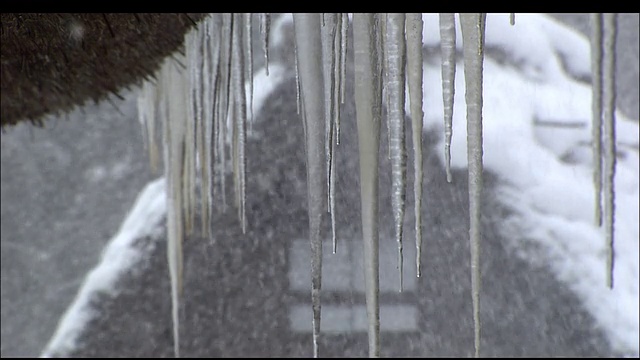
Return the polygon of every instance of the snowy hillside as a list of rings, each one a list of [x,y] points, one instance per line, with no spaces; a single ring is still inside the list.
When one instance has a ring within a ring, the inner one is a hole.
[[[591,165],[591,87],[575,78],[590,76],[590,53],[588,40],[576,32],[542,15],[519,15],[513,28],[509,23],[508,14],[489,14],[487,18],[486,55],[484,70],[484,166],[501,177],[503,201],[515,210],[515,214],[505,222],[505,231],[520,255],[542,266],[552,265],[559,279],[579,295],[585,305],[609,336],[614,348],[638,357],[639,319],[639,251],[638,208],[639,190],[638,123],[617,112],[618,159],[615,186],[616,196],[615,289],[609,290],[606,286],[605,239],[603,230],[594,225],[594,196]],[[462,168],[467,165],[464,81],[459,61],[457,74],[452,147],[452,166]],[[425,66],[425,128],[435,128],[443,134],[441,75],[439,66]],[[425,45],[436,46],[439,42],[436,15],[425,15]],[[545,125],[545,123],[566,123],[566,127]]]

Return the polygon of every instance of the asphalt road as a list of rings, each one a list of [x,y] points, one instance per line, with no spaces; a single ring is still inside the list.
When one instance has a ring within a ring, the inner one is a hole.
[[[63,118],[49,121],[46,131],[22,125],[2,134],[1,231],[2,300],[1,356],[38,356],[88,270],[96,264],[101,249],[116,231],[138,192],[152,177],[136,117],[135,96],[128,92],[124,101],[88,106]],[[269,99],[255,129],[262,139],[248,143],[248,233],[242,236],[234,211],[216,215],[213,229],[215,242],[191,237],[185,244],[185,303],[182,322],[182,353],[186,356],[311,356],[311,339],[303,318],[309,306],[309,291],[298,284],[307,282],[303,275],[307,225],[302,129],[296,109],[292,77]],[[423,220],[428,247],[424,246],[424,278],[408,284],[404,294],[395,293],[395,273],[383,280],[382,309],[394,313],[388,329],[383,328],[382,356],[470,356],[473,345],[468,268],[466,174],[457,172],[453,186],[443,182],[443,171],[432,150],[425,145],[425,196]],[[588,356],[611,355],[610,349],[577,299],[546,270],[532,269],[505,249],[494,226],[505,213],[487,210],[483,223],[487,246],[483,247],[482,354],[488,356]],[[172,356],[169,286],[163,246],[158,246],[149,260],[123,278],[117,298],[101,297],[95,305],[103,311],[82,336],[83,344],[73,356]],[[325,334],[320,345],[322,356],[366,356],[366,335],[359,324],[365,297],[358,287],[359,228],[357,162],[353,108],[347,105],[344,138],[338,150],[338,209],[339,258],[332,260],[328,253],[325,269],[338,268],[325,277],[323,300]],[[621,37],[636,39],[619,48],[618,65],[627,75],[619,82],[621,109],[632,117],[638,118],[638,14],[621,16]],[[391,249],[382,249],[381,261],[395,270],[395,257],[389,216],[380,221]],[[290,48],[272,50],[274,61],[292,61]],[[406,239],[412,239],[412,211],[407,211]],[[383,170],[380,187],[388,187],[389,179]],[[486,206],[497,207],[487,190]],[[389,198],[383,196],[381,209],[388,208]],[[486,174],[489,190],[496,180]],[[407,208],[412,210],[413,198],[409,194]],[[570,23],[580,17],[562,17]]]

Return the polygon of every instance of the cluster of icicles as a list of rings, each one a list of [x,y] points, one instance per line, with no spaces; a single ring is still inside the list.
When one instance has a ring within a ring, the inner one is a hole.
[[[294,14],[298,113],[302,116],[305,136],[308,188],[308,211],[311,249],[313,332],[313,353],[317,358],[321,311],[320,301],[322,261],[321,221],[328,211],[331,217],[333,249],[336,253],[335,210],[335,153],[340,137],[340,103],[345,101],[347,30],[352,25],[355,69],[355,97],[359,151],[364,267],[370,356],[377,357],[380,353],[378,230],[378,161],[382,108],[386,107],[392,177],[392,207],[398,251],[399,287],[402,292],[402,227],[406,197],[405,92],[407,87],[414,148],[415,235],[417,276],[421,275],[420,268],[421,238],[423,79],[422,38],[423,26],[421,14],[353,14],[351,24],[347,14]],[[168,261],[170,272],[175,355],[179,356],[179,303],[182,285],[182,238],[193,232],[197,203],[196,190],[199,183],[203,235],[209,236],[214,187],[219,184],[219,201],[226,210],[225,171],[229,157],[233,168],[234,199],[243,232],[246,228],[245,205],[246,134],[252,120],[252,14],[221,14],[206,17],[185,38],[185,52],[168,58],[153,81],[145,82],[139,98],[139,112],[152,166],[157,166],[158,150],[155,138],[157,118],[162,124],[165,172],[167,182]],[[594,179],[596,191],[596,223],[602,225],[601,196],[604,178],[604,209],[608,249],[608,285],[613,287],[613,178],[615,166],[614,118],[614,47],[616,27],[616,14],[594,14],[593,19],[593,122]],[[480,232],[480,202],[482,187],[482,103],[483,50],[486,14],[458,14],[462,33],[466,92],[472,296],[475,332],[475,355],[479,356],[480,334],[479,302],[480,284],[479,256]],[[456,52],[455,14],[440,14],[445,139],[446,179],[451,182],[450,157]],[[259,14],[258,18],[267,74],[270,14]]]

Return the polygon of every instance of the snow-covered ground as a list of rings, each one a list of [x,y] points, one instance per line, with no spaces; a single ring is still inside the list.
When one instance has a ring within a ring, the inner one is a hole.
[[[112,292],[120,276],[137,263],[150,249],[142,251],[134,246],[135,241],[145,236],[158,236],[158,231],[166,213],[166,198],[165,194],[166,182],[163,177],[150,183],[142,190],[130,212],[117,233],[103,251],[101,261],[86,277],[83,285],[72,303],[63,316],[55,333],[43,351],[42,357],[48,357],[51,352],[66,352],[75,348],[77,338],[83,329],[96,314],[94,309],[91,305],[91,298],[97,293],[103,292],[108,293]]]
[[[558,279],[578,295],[609,339],[614,350],[633,356],[639,356],[639,288],[638,205],[639,189],[638,122],[625,118],[620,112],[616,114],[619,151],[615,182],[616,196],[615,289],[609,290],[605,283],[605,239],[602,229],[594,225],[594,192],[592,183],[590,138],[591,100],[590,85],[577,79],[590,77],[589,43],[585,37],[543,15],[517,15],[515,27],[510,26],[508,14],[488,15],[486,45],[488,49],[484,67],[484,164],[487,169],[499,175],[501,199],[515,211],[504,223],[504,230],[515,252],[535,264],[553,268]],[[134,239],[151,234],[166,211],[162,179],[147,186],[120,230],[105,251],[102,262],[88,275],[83,287],[65,315],[43,355],[59,351],[63,346],[72,347],[77,336],[90,317],[87,313],[89,294],[95,290],[108,291],[117,276],[135,261]],[[425,130],[444,132],[440,62],[426,59],[424,76],[425,84]],[[456,93],[453,124],[452,167],[466,168],[466,128],[463,71],[459,60],[456,75]],[[260,102],[274,87],[273,78],[261,76],[255,80],[254,115],[260,108]],[[425,46],[438,46],[437,15],[425,15]],[[569,127],[550,127],[539,124],[545,121],[579,123],[584,125]],[[282,23],[277,23],[273,30],[281,29]],[[444,164],[444,151],[440,155]]]

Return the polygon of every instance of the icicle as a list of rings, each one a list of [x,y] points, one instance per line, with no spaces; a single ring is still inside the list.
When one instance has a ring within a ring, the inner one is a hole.
[[[252,13],[245,13],[243,17],[244,27],[243,34],[244,32],[244,38],[243,55],[246,61],[244,78],[248,80],[248,100],[247,104],[248,114],[248,119],[250,126],[249,132],[253,133],[253,121],[254,123],[253,114],[253,74],[252,41]]]
[[[229,117],[229,105],[231,62],[232,14],[222,14],[222,18],[221,33],[219,38],[221,43],[219,69],[220,82],[217,86],[218,108],[218,112],[216,121],[218,140],[218,145],[219,173],[223,211],[226,211],[227,206],[226,201],[226,161],[225,146],[227,142],[227,120]]]
[[[423,67],[422,48],[423,44],[422,37],[423,26],[422,15],[418,13],[414,14],[406,14],[406,31],[407,43],[406,47],[407,59],[407,76],[409,88],[414,155],[414,198],[416,256],[416,274],[419,278],[421,274],[421,256],[422,235],[421,226],[421,210],[423,179],[422,156],[423,102]]]
[[[142,126],[144,143],[149,153],[150,165],[153,172],[157,172],[158,166],[158,147],[156,141],[155,118],[156,114],[155,110],[157,105],[156,96],[155,98],[156,85],[148,81],[145,81],[142,87],[138,100],[138,104],[139,120]]]
[[[267,77],[269,74],[269,43],[270,21],[270,13],[262,13],[260,16],[260,30],[262,34],[263,44],[263,48],[265,59],[265,70]]]
[[[369,357],[380,357],[379,276],[379,241],[378,218],[378,155],[380,143],[381,93],[380,81],[381,75],[379,62],[380,58],[379,47],[377,43],[380,39],[375,36],[378,29],[376,15],[355,13],[353,19],[355,78],[355,95],[360,171],[361,213],[363,242],[365,281],[365,291],[368,321]]]
[[[615,218],[614,183],[616,163],[615,120],[615,105],[616,100],[615,83],[615,69],[616,61],[615,52],[617,29],[617,13],[607,13],[603,15],[603,81],[604,145],[604,216],[606,237],[607,255],[607,286],[612,289],[614,285],[614,224]]]
[[[335,148],[334,144],[335,124],[335,104],[337,101],[335,97],[336,70],[336,60],[334,46],[336,31],[336,14],[330,13],[322,13],[323,23],[321,27],[322,54],[323,60],[323,70],[325,117],[325,152],[327,181],[328,211],[331,215],[333,254],[336,250],[335,221],[335,199],[333,186],[335,183],[331,176],[335,173],[334,164],[335,160],[333,151]]]
[[[444,112],[445,134],[445,159],[446,177],[449,184],[452,180],[451,167],[451,150],[450,152],[452,133],[452,123],[455,88],[456,52],[456,40],[455,17],[455,13],[442,13],[439,15],[441,44],[442,68],[442,79]]]
[[[515,13],[510,13],[510,25],[513,26],[515,25]]]
[[[479,244],[481,235],[480,230],[480,218],[481,196],[483,182],[482,175],[483,168],[482,159],[483,154],[482,141],[482,81],[484,37],[486,14],[460,14],[463,43],[465,84],[465,98],[467,106],[467,136],[468,152],[470,230],[471,272],[474,330],[474,337],[475,357],[479,357],[480,345],[480,333],[479,298],[480,289]]]
[[[335,66],[338,67],[335,71],[337,75],[337,88],[335,92],[336,104],[335,109],[336,107],[336,144],[340,145],[340,104],[344,103],[346,80],[346,68],[347,34],[348,26],[349,22],[347,13],[340,13],[337,22],[338,28],[335,40],[336,57],[340,63]],[[340,101],[338,104],[338,97]]]
[[[322,77],[324,84],[324,92],[323,97],[324,101],[325,145],[325,151],[327,187],[329,190],[330,184],[330,165],[332,156],[331,149],[331,138],[333,134],[332,127],[333,93],[332,89],[333,81],[332,77],[333,73],[333,66],[335,59],[333,56],[332,40],[334,28],[327,24],[326,18],[334,16],[322,13],[321,35],[322,47],[322,63],[323,67],[322,72]],[[329,203],[329,198],[326,202]]]
[[[341,57],[341,48],[342,44],[340,35],[342,23],[340,18],[341,14],[335,16],[336,31],[333,37],[333,53],[334,60],[332,72],[334,80],[332,84],[333,92],[332,103],[333,125],[333,131],[331,145],[332,161],[330,165],[330,176],[329,193],[331,220],[333,247],[333,253],[335,254],[337,250],[336,219],[335,189],[336,177],[336,146],[339,145],[340,123],[340,104],[339,100],[340,94],[340,89],[343,85],[344,79],[341,75],[340,65],[342,60]]]
[[[597,226],[602,226],[602,125],[602,54],[603,48],[602,39],[602,13],[591,14],[592,33],[591,42],[592,93],[592,144],[594,169],[593,173],[593,177],[595,192],[595,222]]]
[[[320,298],[322,266],[322,242],[320,231],[322,220],[324,199],[322,178],[324,174],[323,163],[323,125],[324,114],[323,89],[322,82],[317,80],[322,78],[322,55],[320,14],[299,14],[293,14],[295,38],[297,49],[300,83],[304,109],[304,121],[306,125],[306,133],[305,140],[307,160],[308,216],[312,258],[311,262],[312,282],[313,334],[313,349],[314,357],[319,357],[318,344],[320,330],[321,312]]]
[[[340,64],[341,72],[341,78],[346,80],[346,69],[347,47],[347,33],[349,24],[348,15],[347,13],[341,13],[341,26],[340,39],[341,43],[340,50],[341,54],[340,56],[341,60]],[[345,87],[346,81],[342,81],[340,88],[340,102],[344,104],[345,94]],[[339,127],[338,130],[338,136],[337,140],[339,145]]]
[[[198,80],[200,89],[197,99],[200,103],[201,108],[199,115],[196,133],[198,143],[197,146],[197,151],[201,188],[200,192],[201,206],[201,235],[206,236],[208,222],[209,196],[208,198],[207,177],[208,153],[206,150],[206,111],[207,113],[206,104],[207,78],[209,73],[207,49],[208,45],[206,41],[207,37],[207,32],[209,19],[205,18],[199,25],[198,36],[198,49],[199,65],[201,76]]]
[[[398,265],[400,286],[399,291],[403,290],[403,250],[402,245],[404,212],[406,191],[406,161],[405,138],[405,114],[404,110],[405,100],[405,40],[404,36],[405,14],[388,14],[385,44],[388,62],[388,76],[386,86],[389,99],[389,105],[388,112],[391,161],[392,195],[392,208],[394,216],[395,230],[395,237],[398,244]]]
[[[337,251],[336,220],[336,213],[335,194],[336,172],[336,158],[335,160],[336,142],[332,140],[330,146],[331,146],[332,160],[329,165],[330,165],[330,179],[328,193],[329,191],[329,206],[331,219],[332,241],[332,251],[334,255]],[[332,128],[333,131],[332,138],[335,138],[337,135],[337,129],[334,124]]]
[[[198,82],[194,80],[199,78],[200,72],[197,65],[198,60],[197,51],[197,30],[192,30],[185,36],[186,52],[185,50],[187,69],[186,73],[188,84],[187,92],[186,115],[185,124],[186,128],[185,139],[184,161],[185,165],[182,172],[183,180],[183,188],[184,194],[182,207],[183,207],[186,234],[192,234],[195,221],[196,175],[195,174],[196,150],[196,139],[197,111],[196,106],[201,106],[194,93],[199,91]]]
[[[244,84],[245,66],[245,62],[243,50],[243,31],[242,20],[243,16],[240,14],[234,14],[232,30],[232,75],[233,103],[232,122],[234,126],[233,133],[233,156],[236,200],[236,204],[243,234],[246,232],[245,200],[246,184],[246,176],[245,172],[246,164],[245,152],[246,134],[246,94]]]
[[[300,72],[300,68],[298,62],[298,53],[297,46],[294,40],[294,65],[295,69],[296,91],[296,96],[297,114],[302,116],[303,133],[306,139],[306,122],[304,119],[305,116],[304,111],[304,104],[303,100],[300,95],[301,94],[299,74]]]
[[[206,23],[207,19],[203,19],[199,26],[186,36],[187,40],[186,51],[188,59],[191,91],[189,91],[189,99],[191,115],[188,114],[190,121],[192,134],[189,135],[193,141],[187,141],[187,147],[190,148],[193,158],[189,163],[190,172],[191,202],[189,205],[192,218],[192,227],[195,222],[195,207],[197,202],[195,192],[197,180],[197,167],[200,166],[201,200],[201,233],[204,234],[206,230],[205,222],[204,220],[207,216],[208,204],[207,202],[208,198],[204,196],[206,187],[206,181],[204,167],[205,160],[204,141],[205,132],[203,99],[204,79],[204,40]]]
[[[213,188],[214,184],[213,180],[214,160],[213,156],[215,148],[213,134],[213,125],[214,119],[213,115],[214,107],[213,103],[216,73],[216,69],[213,68],[214,59],[218,56],[218,48],[217,40],[213,37],[215,32],[214,28],[218,23],[214,20],[219,18],[210,16],[205,21],[204,41],[203,48],[203,108],[204,136],[202,174],[202,196],[206,201],[206,212],[202,215],[203,236],[208,238],[210,235],[211,222],[213,210]]]
[[[383,84],[388,84],[388,73],[389,63],[387,47],[387,41],[386,37],[387,31],[387,22],[388,14],[383,13],[378,16],[380,16],[380,24],[382,36],[381,39],[381,45],[383,53],[383,61],[380,65],[382,69],[382,80]],[[385,85],[383,89],[383,96],[384,106],[387,111],[386,121],[387,131],[387,142],[388,146],[387,151],[387,155],[388,159],[391,159],[391,148],[390,121],[390,117],[388,114],[390,106],[389,101],[389,92]]]
[[[172,315],[174,344],[174,355],[179,358],[179,318],[180,298],[182,290],[182,246],[184,229],[183,218],[183,172],[185,168],[184,153],[186,130],[185,126],[187,122],[185,111],[188,107],[187,95],[189,90],[187,85],[188,75],[174,66],[173,61],[169,59],[161,69],[160,81],[158,85],[161,92],[160,102],[164,104],[161,113],[163,122],[165,169],[165,175],[167,179],[167,222],[168,230],[167,253],[171,283]]]
[[[294,43],[294,63],[295,69],[296,91],[296,104],[297,114],[301,114],[300,90],[299,73],[298,59],[297,50],[297,45],[296,47]]]

